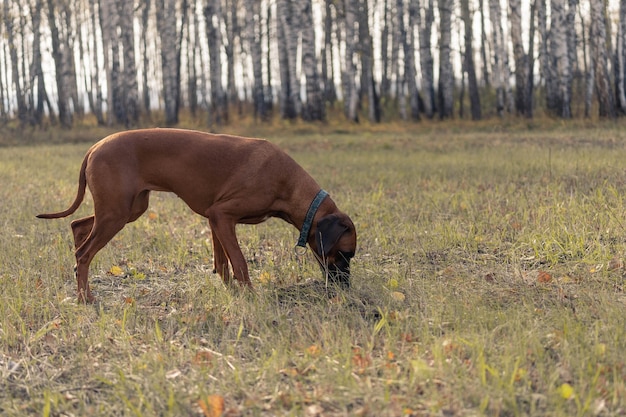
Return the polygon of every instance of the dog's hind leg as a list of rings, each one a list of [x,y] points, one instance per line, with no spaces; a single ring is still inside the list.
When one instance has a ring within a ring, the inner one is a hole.
[[[115,202],[110,198],[105,202],[101,202],[94,199],[96,211],[95,215],[77,221],[72,225],[76,243],[82,242],[76,250],[76,276],[78,288],[78,302],[93,302],[94,298],[91,293],[88,281],[89,266],[96,254],[100,250],[129,222],[136,220],[147,209],[149,192],[145,191],[136,195],[130,202],[120,197]],[[82,237],[90,224],[91,226],[88,236]]]
[[[87,217],[75,220],[71,222],[71,226],[74,238],[74,244],[76,250],[83,244],[85,240],[90,234],[93,227],[94,220],[94,216],[92,215]]]

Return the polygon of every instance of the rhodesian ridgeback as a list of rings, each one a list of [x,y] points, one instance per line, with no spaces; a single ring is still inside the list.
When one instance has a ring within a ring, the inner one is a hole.
[[[147,210],[150,191],[167,191],[175,193],[195,212],[207,218],[212,232],[214,255],[214,269],[228,286],[235,282],[251,288],[248,268],[235,234],[235,224],[258,224],[271,217],[278,217],[295,226],[301,232],[296,249],[310,247],[329,280],[346,288],[350,286],[350,260],[354,256],[357,242],[356,230],[349,216],[340,211],[332,199],[305,170],[283,151],[269,141],[226,135],[217,135],[188,130],[155,128],[120,132],[102,139],[88,150],[81,167],[76,198],[69,208],[62,212],[41,214],[36,217],[49,219],[65,217],[75,212],[84,199],[86,186],[90,189],[94,203],[94,215],[72,221],[71,226],[74,238],[76,263],[75,269],[79,302],[94,302],[88,281],[88,269],[93,258],[126,224],[135,221]],[[229,261],[235,280],[230,279]]]

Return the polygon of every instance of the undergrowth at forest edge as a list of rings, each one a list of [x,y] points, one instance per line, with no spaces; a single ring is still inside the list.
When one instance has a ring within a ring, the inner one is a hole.
[[[212,252],[207,221],[194,214],[173,195],[154,193],[148,213],[126,228],[97,257],[91,267],[91,285],[100,302],[94,306],[76,305],[70,220],[92,212],[91,198],[73,218],[44,222],[33,217],[38,212],[65,208],[75,195],[78,168],[89,143],[0,148],[0,246],[0,415],[17,415],[324,415],[398,416],[403,415],[616,415],[626,412],[626,339],[624,286],[626,246],[624,206],[626,145],[620,126],[532,129],[410,128],[369,131],[354,129],[345,132],[287,131],[269,136],[304,166],[355,221],[360,243],[353,265],[353,288],[345,292],[326,287],[310,254],[298,259],[293,251],[298,231],[278,220],[236,229],[258,294],[229,292],[212,272]]]

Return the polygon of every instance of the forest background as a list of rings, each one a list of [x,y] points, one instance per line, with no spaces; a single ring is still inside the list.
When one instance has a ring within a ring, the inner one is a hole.
[[[178,124],[182,108],[209,126],[222,126],[237,117],[253,116],[256,120],[285,119],[326,120],[329,113],[342,113],[350,121],[368,120],[373,123],[394,120],[469,118],[476,120],[513,114],[531,118],[541,114],[557,118],[592,117],[615,118],[626,111],[626,3],[608,0],[204,0],[150,0],[136,3],[123,0],[3,0],[0,12],[0,125],[59,125],[69,128],[86,120],[101,125]]]

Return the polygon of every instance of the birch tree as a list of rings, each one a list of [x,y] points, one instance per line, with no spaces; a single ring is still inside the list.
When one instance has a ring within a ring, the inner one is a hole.
[[[300,0],[299,9],[300,21],[302,37],[302,67],[305,77],[305,84],[306,102],[303,107],[302,114],[303,119],[310,121],[316,120],[317,121],[324,120],[325,116],[324,111],[324,106],[317,67],[317,56],[315,48],[315,31],[313,25],[313,21],[312,0]]]
[[[360,44],[359,52],[361,57],[361,80],[360,84],[361,90],[361,96],[367,96],[368,110],[368,119],[372,122],[376,123],[380,122],[381,115],[379,97],[376,88],[376,82],[374,76],[374,57],[373,42],[369,26],[369,13],[368,0],[360,0],[358,24]]]
[[[517,114],[524,115],[528,114],[529,110],[527,106],[527,100],[526,95],[528,91],[527,86],[529,68],[528,65],[528,58],[524,49],[522,33],[521,0],[509,0],[509,15],[511,38],[513,49],[513,53],[515,65],[515,105]]]
[[[434,9],[433,0],[416,0],[416,18],[419,31],[419,51],[421,72],[424,112],[427,118],[432,119],[435,109],[435,101],[434,78],[433,59],[431,47],[431,42],[432,28],[434,20]]]
[[[65,128],[71,128],[73,123],[73,115],[71,107],[71,95],[72,91],[71,80],[71,73],[68,69],[69,65],[66,61],[72,58],[67,44],[61,37],[57,22],[57,12],[59,16],[64,12],[55,8],[56,1],[52,0],[48,0],[48,21],[50,28],[50,38],[52,46],[52,55],[54,62],[57,91],[57,101],[60,125]],[[69,9],[63,11],[69,14]]]
[[[277,0],[276,5],[276,10],[278,22],[278,29],[281,35],[279,39],[279,47],[283,56],[279,63],[282,67],[281,72],[284,78],[281,78],[281,82],[282,92],[281,97],[285,101],[283,118],[294,118],[301,114],[302,103],[300,97],[300,82],[297,70],[297,56],[299,29],[294,22],[297,12],[296,8],[298,3],[287,0]]]
[[[180,62],[179,58],[180,50],[177,33],[177,0],[157,0],[156,4],[157,22],[157,30],[159,34],[162,84],[162,95],[164,103],[165,117],[165,125],[174,125],[178,123],[179,114],[180,86],[179,80]]]
[[[209,0],[205,9],[205,15],[207,31],[207,37],[209,45],[209,54],[211,101],[211,110],[209,113],[209,126],[225,124],[228,120],[228,105],[227,96],[222,85],[222,62],[221,58],[222,36],[222,30],[221,25],[222,17],[221,0]]]
[[[144,0],[141,4],[141,27],[144,34],[141,38],[142,64],[142,98],[143,110],[149,117],[151,110],[150,89],[148,80],[149,78],[149,67],[150,69],[149,59],[148,36],[144,35],[148,32],[151,4],[151,0]],[[92,3],[94,0],[90,0]]]
[[[404,31],[403,36],[404,64],[404,71],[411,113],[411,120],[420,120],[419,97],[419,93],[416,80],[417,76],[415,54],[415,42],[414,27],[416,22],[418,3],[414,0],[409,0],[408,9],[408,31]]]
[[[451,118],[453,115],[453,95],[454,77],[451,56],[451,23],[453,0],[439,0],[440,25],[439,56],[440,65],[439,78],[439,114],[441,119]]]
[[[300,91],[297,85],[296,64],[297,44],[293,36],[291,25],[291,19],[292,15],[291,10],[292,5],[290,1],[286,0],[276,0],[276,11],[278,46],[278,63],[280,70],[280,101],[281,117],[284,119],[295,119],[300,113]]]
[[[262,20],[260,10],[260,2],[257,0],[247,0],[246,5],[246,14],[245,18],[246,24],[246,34],[248,49],[251,57],[253,78],[252,97],[255,118],[266,119],[268,115],[264,93],[263,77],[262,58]]]
[[[356,82],[356,77],[357,73],[355,61],[356,47],[358,41],[356,28],[358,9],[358,0],[344,0],[345,36],[345,46],[344,65],[342,77],[342,83],[344,98],[344,111],[346,118],[350,121],[358,122],[358,92]]]
[[[493,57],[492,76],[493,85],[496,91],[496,111],[498,116],[502,116],[505,110],[507,74],[504,42],[505,43],[503,28],[502,29],[501,6],[499,0],[489,0],[489,12],[492,29],[492,41],[493,49],[492,53]]]
[[[321,63],[322,67],[321,72],[323,87],[324,102],[333,105],[337,97],[335,86],[335,74],[333,62],[334,60],[334,45],[332,37],[333,31],[333,23],[336,22],[336,13],[333,14],[334,7],[333,0],[324,0],[325,9],[324,16],[324,42],[321,54]]]
[[[473,120],[481,120],[481,114],[480,100],[473,56],[473,47],[472,43],[473,39],[472,14],[470,13],[469,0],[461,0],[461,13],[464,24],[464,39],[465,43],[464,66],[467,73],[470,101],[470,109]]]
[[[616,117],[615,109],[614,96],[611,86],[611,83],[608,68],[608,62],[606,46],[606,26],[604,4],[603,0],[591,0],[591,9],[590,44],[592,64],[595,75],[595,88],[599,106],[599,117]]]
[[[13,83],[14,93],[17,104],[17,117],[21,124],[26,122],[28,112],[25,95],[22,83],[24,82],[24,78],[20,73],[18,54],[18,45],[12,7],[11,8],[12,1],[5,0],[3,4],[3,16],[5,27],[11,65],[11,72]]]
[[[551,11],[550,32],[547,45],[549,60],[545,69],[547,71],[546,78],[546,101],[547,109],[558,116],[564,118],[571,118],[571,94],[572,76],[570,58],[568,47],[568,39],[567,16],[565,8],[565,0],[551,0]]]
[[[619,11],[619,21],[617,29],[615,61],[616,71],[616,93],[617,101],[616,106],[622,114],[626,114],[626,1],[621,1]]]

